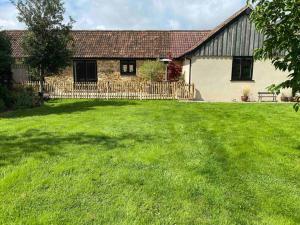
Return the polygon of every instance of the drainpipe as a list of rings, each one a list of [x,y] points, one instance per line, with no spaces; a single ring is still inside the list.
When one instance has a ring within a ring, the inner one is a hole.
[[[188,59],[190,63],[189,64],[189,85],[191,85],[192,73],[192,59],[190,58],[186,58]]]
[[[187,58],[185,59],[189,60],[189,95],[191,91],[191,89],[190,91],[191,87],[192,73],[192,59],[191,58]]]

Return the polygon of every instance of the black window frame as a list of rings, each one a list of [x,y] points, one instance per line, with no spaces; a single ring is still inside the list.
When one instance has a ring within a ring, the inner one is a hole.
[[[120,60],[120,74],[123,76],[136,76],[136,60],[132,59],[122,59],[124,60]],[[129,72],[129,69],[130,65],[133,65],[133,72]],[[123,70],[124,66],[125,65],[126,65],[128,69],[128,72],[127,72]]]
[[[254,57],[250,56],[234,56],[232,60],[232,70],[231,81],[253,81],[253,73],[254,61]],[[250,77],[244,75],[246,75],[244,72],[247,61],[251,61],[250,72]],[[235,66],[238,65],[239,67],[239,73],[237,77],[235,73],[236,71],[236,70]],[[241,61],[239,62],[236,61]]]
[[[97,62],[97,60],[89,59],[88,59],[80,59],[76,60],[73,60],[73,72],[74,82],[77,83],[94,83],[98,82]],[[85,65],[85,76],[84,74],[85,79],[83,80],[78,80],[77,73],[77,63],[84,63]],[[92,78],[88,78],[88,63],[93,63],[95,67],[94,68],[94,72],[95,70],[94,76]]]

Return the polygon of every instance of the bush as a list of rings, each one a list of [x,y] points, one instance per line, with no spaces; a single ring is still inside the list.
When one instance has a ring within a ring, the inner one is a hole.
[[[18,89],[14,89],[13,94],[14,104],[13,108],[15,109],[24,108],[30,108],[34,107],[39,106],[39,98],[32,88],[16,88]]]
[[[0,112],[7,110],[6,109],[6,107],[4,102],[1,98],[0,101]]]
[[[7,108],[11,108],[13,105],[14,104],[14,100],[11,92],[7,87],[0,85],[0,98],[5,106]]]
[[[140,72],[141,78],[147,81],[163,81],[164,79],[166,69],[165,65],[161,62],[157,61],[147,61],[143,63],[140,68]]]
[[[12,78],[11,67],[13,60],[11,56],[11,45],[10,40],[4,31],[0,31],[0,85],[10,87],[11,85]]]
[[[0,85],[0,111],[3,111],[7,109],[8,109],[30,108],[41,105],[39,103],[39,98],[32,88],[26,88],[20,87],[9,90],[9,89],[5,87]]]
[[[182,67],[180,65],[176,64],[177,63],[173,61],[169,63],[168,68],[168,80],[173,81],[177,81],[181,79],[182,77]]]

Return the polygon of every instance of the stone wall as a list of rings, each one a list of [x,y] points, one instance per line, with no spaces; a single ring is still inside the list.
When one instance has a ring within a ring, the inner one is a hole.
[[[97,60],[97,70],[98,80],[101,81],[123,81],[140,80],[140,74],[139,69],[141,66],[146,60],[136,60],[136,65],[137,75],[135,76],[125,76],[120,74],[120,60]],[[61,73],[61,74],[49,77],[46,78],[46,81],[51,82],[72,82],[74,81],[73,72],[73,67],[71,66],[67,68]]]
[[[98,80],[101,81],[126,81],[141,80],[140,73],[140,68],[142,64],[149,60],[136,60],[136,76],[125,76],[120,74],[120,60],[97,60],[97,70]],[[59,83],[66,82],[74,82],[73,71],[73,65],[71,65],[64,70],[60,73],[60,74],[47,77],[44,79],[48,82],[55,82]],[[23,79],[24,76],[19,75],[18,71],[13,70],[14,75],[17,76],[16,79],[17,80]],[[19,59],[15,59],[15,64],[19,66],[19,65],[23,64],[23,60]],[[182,61],[175,61],[177,65],[182,65]],[[30,78],[26,74],[26,80],[22,80],[22,81],[26,81]],[[25,70],[22,72],[27,74],[27,70],[23,69]]]
[[[136,68],[137,72],[136,76],[125,76],[120,74],[120,60],[97,60],[98,80],[103,81],[125,81],[138,80],[140,79],[140,75],[139,70],[140,66],[146,61],[144,60],[136,60]]]
[[[72,82],[74,81],[73,76],[73,67],[71,66],[67,67],[61,74],[50,76],[45,78],[46,82]]]

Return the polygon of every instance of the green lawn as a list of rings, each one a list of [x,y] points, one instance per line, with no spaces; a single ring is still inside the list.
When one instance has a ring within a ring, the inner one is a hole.
[[[279,225],[300,224],[300,114],[293,111],[291,104],[213,104],[183,103],[172,101],[84,101],[65,100],[48,102],[44,107],[0,114],[0,224],[126,224],[130,225],[139,224],[258,224]]]

